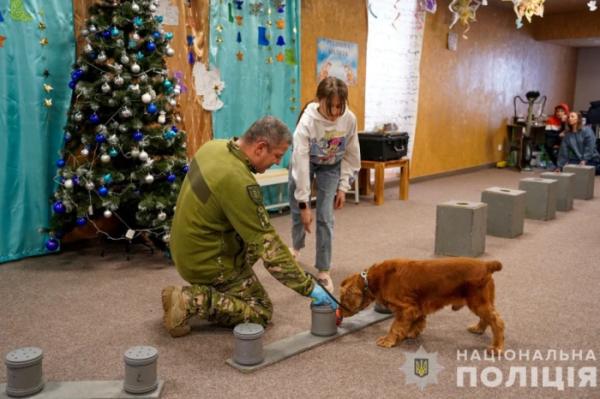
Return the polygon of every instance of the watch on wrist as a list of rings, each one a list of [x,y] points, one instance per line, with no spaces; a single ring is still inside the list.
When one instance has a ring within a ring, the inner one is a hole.
[[[308,208],[308,206],[306,202],[299,202],[298,205],[299,209],[303,210]]]

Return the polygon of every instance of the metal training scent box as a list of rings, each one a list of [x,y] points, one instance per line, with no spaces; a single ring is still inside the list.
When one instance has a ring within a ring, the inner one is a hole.
[[[261,325],[253,323],[243,323],[237,325],[233,330],[235,341],[233,359],[237,364],[248,366],[259,364],[264,360],[262,337],[264,333],[264,329]]]
[[[136,346],[128,349],[124,354],[125,368],[124,390],[129,393],[138,394],[150,392],[154,390],[158,387],[157,372],[157,365],[158,351],[154,347],[148,346]]]
[[[319,306],[311,305],[312,319],[311,329],[311,333],[316,336],[323,336],[323,337],[335,335],[337,333],[336,316],[335,310],[331,306],[327,305],[321,305]]]
[[[44,386],[42,367],[43,352],[40,348],[34,347],[23,347],[10,352],[6,355],[5,362],[7,369],[7,374],[6,395],[14,397],[21,397],[35,394],[42,390]]]

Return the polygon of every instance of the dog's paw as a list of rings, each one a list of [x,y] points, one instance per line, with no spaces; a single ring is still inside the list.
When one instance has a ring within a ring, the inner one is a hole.
[[[473,325],[468,327],[467,330],[468,331],[471,333],[480,335],[484,333],[485,331],[485,329],[480,328],[479,324],[475,324]]]
[[[386,335],[387,336],[383,336],[377,339],[376,344],[381,347],[388,348],[394,347],[396,343],[396,339],[390,338]]]

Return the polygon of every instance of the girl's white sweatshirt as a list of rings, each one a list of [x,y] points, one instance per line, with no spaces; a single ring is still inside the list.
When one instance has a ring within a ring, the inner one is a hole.
[[[350,177],[355,176],[360,169],[360,150],[357,133],[356,116],[346,107],[345,113],[333,122],[328,120],[318,112],[319,103],[314,102],[307,105],[294,133],[293,144],[292,167],[291,174],[296,183],[295,198],[298,202],[309,202],[310,194],[310,178],[309,173],[310,163],[322,165],[331,165],[341,162],[341,168],[340,181],[337,189],[346,192],[350,189]]]

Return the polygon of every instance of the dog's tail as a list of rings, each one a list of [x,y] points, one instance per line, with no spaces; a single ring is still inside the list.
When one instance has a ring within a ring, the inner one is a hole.
[[[494,261],[490,261],[486,262],[486,264],[488,272],[492,273],[498,271],[499,271],[502,269],[502,265],[499,261],[493,260]]]

